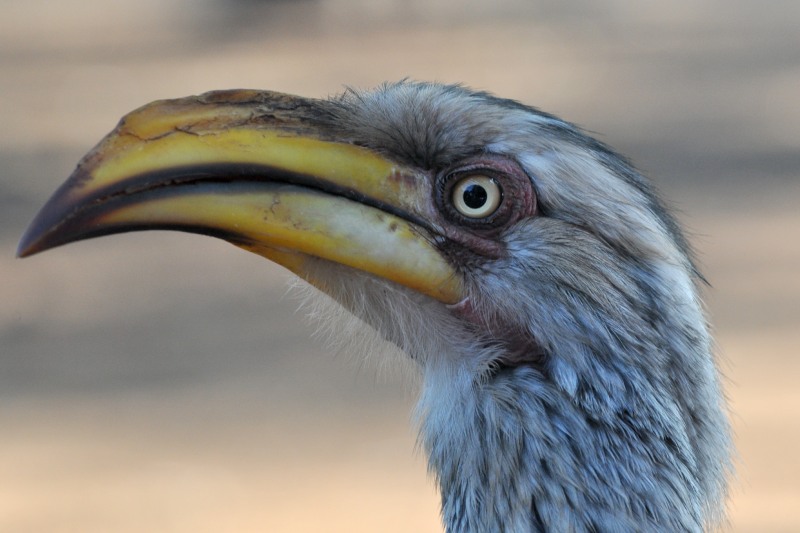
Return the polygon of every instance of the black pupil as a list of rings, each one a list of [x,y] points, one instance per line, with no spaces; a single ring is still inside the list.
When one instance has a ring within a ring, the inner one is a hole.
[[[470,209],[477,209],[484,206],[487,202],[488,196],[486,189],[482,186],[477,184],[469,184],[463,192],[463,201]]]

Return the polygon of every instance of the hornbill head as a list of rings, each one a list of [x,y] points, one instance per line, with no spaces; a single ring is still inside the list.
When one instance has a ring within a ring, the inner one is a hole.
[[[42,209],[20,243],[20,257],[98,235],[148,229],[173,229],[216,236],[279,263],[322,290],[414,360],[424,376],[419,408],[422,441],[442,493],[443,519],[448,531],[697,531],[721,518],[730,448],[724,403],[697,288],[700,279],[681,231],[645,179],[620,156],[573,125],[520,103],[450,85],[402,82],[367,92],[350,91],[323,101],[261,91],[224,91],[152,103],[131,113],[80,162],[75,172]]]

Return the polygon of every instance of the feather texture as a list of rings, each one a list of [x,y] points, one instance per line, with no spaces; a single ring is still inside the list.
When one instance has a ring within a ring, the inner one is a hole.
[[[521,219],[494,237],[505,252],[497,257],[472,257],[469,250],[460,250],[472,321],[407,289],[320,260],[313,275],[341,305],[411,357],[421,372],[422,386],[418,410],[421,439],[441,490],[444,522],[448,532],[611,531],[698,531],[713,527],[723,518],[731,444],[726,409],[699,292],[702,283],[684,235],[646,180],[626,160],[573,125],[528,106],[457,86],[403,82],[369,92],[349,91],[328,101],[321,121],[331,120],[350,134],[350,141],[427,170],[432,179],[458,161],[478,155],[502,156],[517,162],[531,182],[538,198],[539,215]],[[513,353],[520,338],[529,353]]]

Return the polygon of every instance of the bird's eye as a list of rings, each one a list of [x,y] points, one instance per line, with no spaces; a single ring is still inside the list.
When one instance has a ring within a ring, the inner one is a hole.
[[[456,210],[463,216],[474,219],[486,218],[494,213],[500,205],[502,198],[502,192],[496,181],[491,177],[480,174],[472,174],[464,177],[457,182],[452,189],[452,203]]]

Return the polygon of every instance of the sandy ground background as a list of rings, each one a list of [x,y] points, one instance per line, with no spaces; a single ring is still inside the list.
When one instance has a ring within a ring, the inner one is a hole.
[[[13,257],[17,240],[35,212],[81,157],[124,113],[150,100],[234,87],[268,88],[315,97],[339,92],[344,84],[364,87],[405,77],[461,82],[533,104],[577,122],[633,158],[658,183],[691,232],[712,287],[706,293],[728,385],[740,459],[730,507],[731,532],[800,531],[800,359],[800,41],[800,3],[794,1],[682,0],[660,3],[537,0],[449,1],[408,0],[227,1],[5,0],[0,3],[0,532],[439,531],[438,497],[417,451],[409,416],[415,393],[399,373],[380,371],[381,365],[332,356],[321,339],[314,340],[285,289],[288,274],[219,240],[169,233],[134,234],[80,243],[22,261]]]

